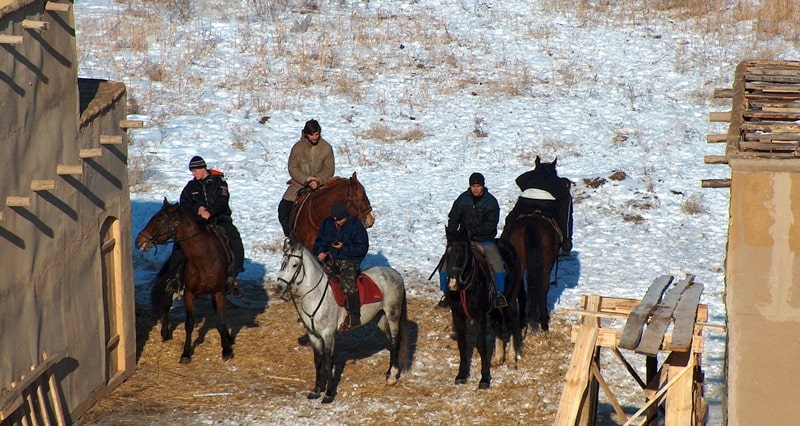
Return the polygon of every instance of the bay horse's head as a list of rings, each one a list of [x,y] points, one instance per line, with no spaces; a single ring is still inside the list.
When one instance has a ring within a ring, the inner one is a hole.
[[[180,223],[179,212],[179,204],[170,204],[165,197],[163,206],[148,222],[136,238],[136,247],[141,250],[147,251],[156,245],[164,244],[175,237],[177,233],[177,229]]]
[[[345,203],[350,213],[363,223],[365,228],[370,228],[376,220],[372,214],[372,207],[363,185],[358,180],[355,171],[352,175],[347,181],[347,193]]]
[[[550,163],[542,162],[538,154],[535,159],[535,170],[540,173],[544,175],[550,175],[558,178],[557,167],[557,158]]]
[[[451,291],[463,290],[473,280],[475,267],[474,262],[474,257],[472,252],[471,243],[465,230],[462,229],[454,230],[447,227],[445,229],[447,244],[445,252],[443,265],[447,276],[448,288]]]
[[[283,257],[281,262],[280,273],[276,280],[275,291],[282,299],[288,299],[292,293],[305,278],[304,260],[303,256],[308,253],[300,242],[292,237],[284,239],[283,250]]]

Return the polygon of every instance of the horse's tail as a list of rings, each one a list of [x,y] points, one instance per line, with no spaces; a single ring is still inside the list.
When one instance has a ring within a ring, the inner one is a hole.
[[[528,301],[527,305],[528,325],[539,323],[539,299],[542,295],[541,289],[548,285],[547,281],[544,277],[543,242],[543,234],[537,229],[536,220],[527,220],[524,231],[526,252],[526,273],[528,286],[527,291]]]
[[[408,325],[407,302],[406,293],[404,288],[403,293],[403,297],[401,309],[401,314],[399,324],[398,343],[397,341],[398,349],[397,361],[401,371],[406,372],[410,370],[410,351],[409,346],[410,346]]]

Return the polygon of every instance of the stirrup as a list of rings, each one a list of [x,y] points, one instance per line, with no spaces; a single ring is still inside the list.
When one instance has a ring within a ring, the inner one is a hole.
[[[339,327],[337,331],[341,333],[346,332],[359,327],[362,325],[360,321],[360,317],[358,317],[358,321],[357,323],[354,321],[352,316],[348,313],[345,319]]]
[[[226,294],[234,298],[240,298],[244,297],[244,291],[239,285],[236,279],[232,277],[228,277],[226,284]]]
[[[505,297],[502,293],[495,293],[493,299],[493,306],[496,308],[504,308],[508,306],[508,303]]]

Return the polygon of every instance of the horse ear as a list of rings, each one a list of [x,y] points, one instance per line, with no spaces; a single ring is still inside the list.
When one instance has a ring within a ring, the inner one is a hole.
[[[351,179],[352,179],[357,182],[358,181],[356,172],[354,171],[351,177]]]
[[[537,167],[541,164],[541,160],[539,156],[537,155],[535,159],[535,166],[537,166]]]
[[[558,159],[557,157],[556,157],[553,162],[552,165],[553,163],[553,167],[556,167]]]
[[[163,203],[165,203],[162,205],[167,206],[169,205],[169,203],[167,199],[165,195],[164,199]]]

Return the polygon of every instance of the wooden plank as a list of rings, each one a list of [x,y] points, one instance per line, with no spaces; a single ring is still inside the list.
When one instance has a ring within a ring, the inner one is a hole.
[[[0,222],[4,221],[4,212],[0,211]]]
[[[731,88],[716,88],[713,92],[713,97],[716,98],[732,98],[733,96],[733,89]]]
[[[99,139],[100,144],[105,145],[113,144],[116,145],[122,144],[123,140],[122,135],[100,135],[100,141]]]
[[[631,424],[654,404],[658,402],[663,395],[685,374],[692,369],[687,367],[675,373],[665,385],[657,392],[653,396],[648,402],[628,419],[622,426],[629,426]]]
[[[58,3],[50,1],[48,1],[45,6],[45,10],[47,11],[60,12],[67,12],[70,10],[71,4],[67,3]]]
[[[688,274],[686,278],[675,285],[665,293],[664,297],[653,312],[650,322],[642,334],[641,340],[635,350],[636,353],[652,356],[656,356],[663,341],[665,333],[672,320],[673,312],[682,294],[686,288],[694,279],[694,275]]]
[[[731,120],[731,113],[730,111],[726,111],[724,112],[710,112],[709,115],[709,121],[714,122],[730,122]]]
[[[693,412],[693,374],[681,374],[687,370],[693,371],[695,366],[694,361],[694,354],[688,352],[674,352],[670,354],[665,363],[667,364],[667,375],[673,384],[670,389],[666,392],[664,426],[680,426],[693,424],[692,420]]]
[[[607,397],[612,406],[619,417],[627,420],[627,416],[618,401],[615,395],[603,377],[596,363],[593,362],[591,365],[591,372],[594,377],[598,382],[601,388]]]
[[[673,314],[674,322],[671,341],[668,345],[664,345],[665,349],[671,351],[679,351],[683,352],[688,351],[691,344],[697,320],[698,305],[704,286],[700,283],[692,283],[686,289],[681,296]]]
[[[799,97],[797,93],[775,93],[753,92],[745,92],[744,96],[747,101],[758,100],[785,101],[793,101],[798,100]]]
[[[562,426],[574,426],[578,418],[589,383],[590,373],[590,368],[596,349],[596,340],[599,329],[594,321],[588,321],[584,318],[578,334],[578,339],[572,353],[569,367],[567,372],[556,418],[554,424]],[[592,311],[597,311],[600,306],[600,296],[589,296],[586,309]]]
[[[800,133],[744,133],[744,141],[750,141],[768,143],[795,142],[800,141]]]
[[[30,373],[21,378],[18,383],[12,384],[12,391],[0,398],[0,420],[7,419],[18,408],[22,401],[22,396],[26,391],[32,385],[54,365],[62,360],[64,356],[64,352],[59,352],[52,356],[45,358],[46,354],[42,355],[44,359],[42,363],[33,367]],[[53,392],[58,392],[58,389],[52,389]]]
[[[728,164],[727,156],[723,155],[707,155],[705,156],[704,157],[704,163],[707,164]]]
[[[745,82],[745,90],[759,90],[763,92],[776,93],[800,93],[800,84],[791,84],[771,83],[749,82]]]
[[[758,123],[744,122],[741,126],[741,132],[761,132],[792,133],[800,133],[800,124],[794,123]]]
[[[790,73],[759,73],[749,72],[744,75],[745,81],[756,82],[756,81],[772,83],[800,83],[800,75],[798,75],[798,70]]]
[[[674,277],[666,274],[655,279],[648,289],[643,299],[632,311],[623,329],[622,335],[618,346],[624,349],[634,349],[638,344],[641,337],[643,328],[648,318],[658,303],[662,295],[666,289],[672,282]]]
[[[707,143],[722,143],[727,142],[727,134],[710,134],[705,137],[707,138],[706,139]]]
[[[0,44],[22,44],[23,42],[23,37],[21,36],[9,35],[0,34]]]
[[[771,152],[793,152],[798,146],[797,142],[785,143],[786,142],[774,143],[748,142],[740,142],[739,147],[740,151],[748,151]]]
[[[33,180],[31,183],[31,190],[37,192],[35,191],[40,191],[53,190],[55,187],[55,180]]]
[[[86,149],[81,149],[79,152],[79,157],[83,159],[101,157],[102,155],[102,148],[84,148]]]
[[[701,182],[701,188],[731,188],[731,179],[702,179]]]
[[[742,117],[752,119],[775,121],[793,121],[800,120],[800,113],[782,112],[760,111],[751,110],[747,110],[742,112]]]
[[[6,199],[6,206],[13,207],[30,207],[30,197],[12,196],[7,196]]]

